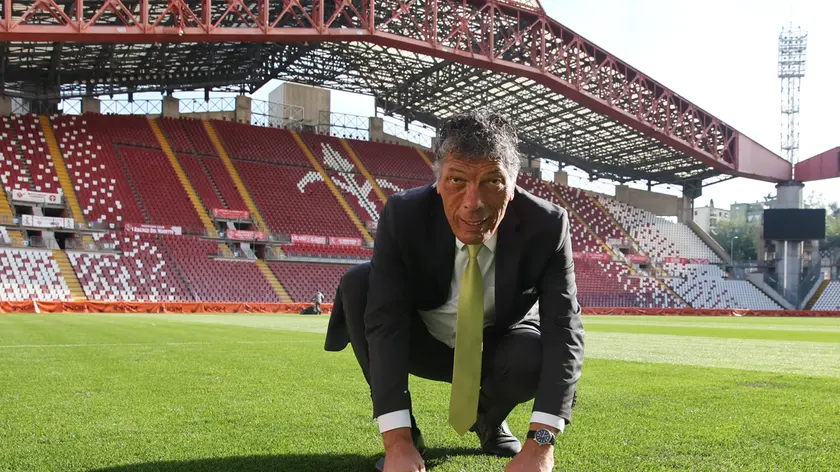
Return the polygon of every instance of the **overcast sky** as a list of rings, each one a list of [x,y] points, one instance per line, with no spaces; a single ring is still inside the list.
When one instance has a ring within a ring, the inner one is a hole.
[[[562,0],[543,0],[542,4],[552,18],[603,48],[778,154],[780,147],[780,81],[777,77],[778,37],[782,27],[792,23],[808,32],[806,75],[802,82],[801,109],[800,160],[840,145],[840,26],[840,0],[705,0],[701,2],[682,0],[598,0],[596,9],[593,3]],[[775,190],[773,184],[738,178],[705,188],[695,206],[705,206],[713,198],[715,206],[727,208],[731,203],[756,201]],[[373,99],[333,91],[332,112],[369,115],[373,113]],[[840,200],[839,179],[806,184],[805,192],[817,191],[830,200]],[[277,84],[270,84],[256,94],[254,98],[267,98],[267,92]]]

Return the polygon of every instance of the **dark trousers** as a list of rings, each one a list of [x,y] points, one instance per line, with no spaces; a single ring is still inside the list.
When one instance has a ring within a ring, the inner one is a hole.
[[[485,330],[482,366],[482,382],[479,401],[479,411],[485,425],[493,427],[502,423],[515,406],[533,399],[536,393],[541,369],[542,349],[539,329],[532,324],[520,324],[500,333]],[[368,288],[370,264],[364,263],[350,269],[342,278],[336,297],[341,303],[349,339],[364,376],[370,386],[369,351],[365,332],[364,317]],[[431,336],[419,314],[413,312],[409,348],[409,373],[425,379],[451,383],[454,355],[454,350]]]

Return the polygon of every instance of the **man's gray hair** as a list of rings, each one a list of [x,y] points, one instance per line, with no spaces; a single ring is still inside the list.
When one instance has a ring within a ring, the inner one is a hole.
[[[438,139],[434,150],[435,156],[434,171],[439,178],[442,161],[451,154],[457,154],[459,158],[469,160],[485,160],[499,162],[506,170],[512,184],[516,186],[516,181],[520,168],[520,155],[518,149],[518,137],[517,132],[511,121],[504,115],[485,108],[479,108],[463,114],[454,115],[442,121],[438,129]]]

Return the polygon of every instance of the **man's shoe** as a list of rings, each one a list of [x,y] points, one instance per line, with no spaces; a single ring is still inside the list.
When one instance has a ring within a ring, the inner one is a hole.
[[[485,425],[483,416],[480,414],[478,420],[471,430],[476,433],[480,441],[482,451],[487,454],[505,457],[512,457],[518,454],[522,447],[520,442],[511,432],[505,420],[499,425],[494,427]]]
[[[425,455],[426,449],[422,433],[418,428],[412,428],[412,440],[416,449],[417,449],[421,456]],[[385,457],[383,456],[375,465],[376,469],[380,472],[384,470]]]

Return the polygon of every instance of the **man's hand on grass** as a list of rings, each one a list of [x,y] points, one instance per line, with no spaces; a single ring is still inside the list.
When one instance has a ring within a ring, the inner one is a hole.
[[[383,440],[385,448],[385,460],[383,472],[427,472],[423,460],[412,441],[410,428],[400,428],[383,433]]]
[[[549,445],[541,446],[532,439],[528,439],[521,450],[507,466],[504,472],[551,472],[554,466],[554,447]]]

